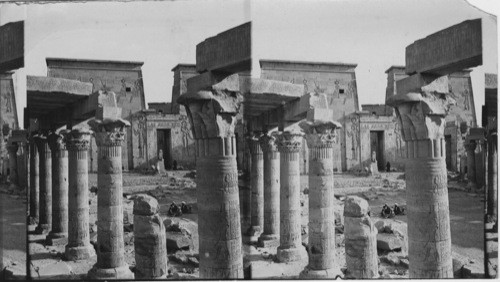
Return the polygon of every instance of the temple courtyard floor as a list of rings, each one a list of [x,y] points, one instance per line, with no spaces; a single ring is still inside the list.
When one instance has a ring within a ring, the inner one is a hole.
[[[157,198],[161,206],[160,214],[164,220],[167,231],[167,239],[169,278],[176,279],[198,279],[198,231],[196,197],[195,172],[187,171],[170,171],[164,176],[124,173],[124,208],[125,248],[126,260],[133,272],[135,268],[132,207],[134,195],[140,193],[146,193]],[[378,253],[380,261],[379,270],[380,276],[384,278],[408,278],[408,267],[406,227],[407,219],[405,215],[383,220],[380,215],[383,204],[406,206],[404,173],[383,173],[378,176],[358,176],[347,174],[335,174],[337,214],[341,218],[344,198],[348,195],[357,195],[367,200],[370,204],[372,220],[381,233],[397,233],[392,230],[399,230],[400,247],[393,250],[379,247]],[[464,182],[449,181],[450,220],[455,274],[459,277],[484,278],[484,194],[480,192],[468,192]],[[26,262],[23,254],[26,244],[24,233],[26,213],[26,197],[10,194],[9,189],[5,186],[0,186],[3,224],[2,240],[4,267],[14,273],[13,278],[21,278],[26,271]],[[29,263],[31,274],[35,279],[83,279],[96,261],[96,257],[85,261],[65,261],[63,257],[64,253],[64,246],[49,246],[45,244],[43,236],[28,233],[30,259]],[[295,278],[307,263],[307,257],[304,261],[291,265],[282,264],[275,261],[276,249],[259,248],[253,243],[244,243],[244,265],[246,278]],[[97,180],[96,174],[89,174],[90,197],[90,240],[95,246],[97,235],[97,229],[95,225],[97,210],[97,198],[96,194]],[[344,248],[343,219],[339,218],[336,235],[336,250],[339,269],[345,270],[345,252]],[[304,246],[307,246],[307,175],[302,175],[301,191],[303,238]],[[179,204],[183,201],[192,206],[192,212],[178,217],[172,217],[167,214],[171,202]],[[245,182],[241,180],[241,186],[245,186]]]

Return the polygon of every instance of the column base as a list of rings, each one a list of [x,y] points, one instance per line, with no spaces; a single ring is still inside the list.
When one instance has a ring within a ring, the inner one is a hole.
[[[65,254],[66,260],[70,260],[72,261],[79,260],[83,260],[87,259],[96,255],[95,251],[92,245],[88,244],[90,245],[84,246],[72,247],[68,247],[68,245],[66,245],[65,250]]]
[[[124,264],[124,265],[119,267],[113,268],[101,269],[94,265],[92,269],[88,272],[87,277],[89,279],[134,279],[134,274],[129,268],[128,264]]]
[[[68,233],[55,233],[51,232],[47,235],[46,240],[46,244],[53,246],[55,246],[66,245],[68,242]]]
[[[28,216],[27,223],[28,221],[28,226],[34,226],[33,229],[34,230],[38,224],[38,218],[32,216]]]
[[[250,227],[247,231],[247,236],[254,237],[258,237],[262,232],[262,228],[259,226],[250,226]]]
[[[37,234],[41,235],[44,234],[48,234],[51,228],[51,225],[47,224],[40,224],[35,228],[34,233]]]
[[[275,234],[261,234],[261,235],[258,239],[258,246],[260,247],[269,248],[274,247],[278,247],[280,243],[279,235]]]
[[[300,247],[283,249],[280,247],[277,248],[277,257],[280,263],[281,262],[288,262],[299,261],[307,257],[307,252],[304,246],[301,245]]]
[[[329,269],[323,270],[313,270],[308,268],[310,267],[306,267],[299,275],[300,280],[301,279],[305,279],[309,280],[314,279],[332,279],[343,278],[344,276],[340,269],[337,267]]]

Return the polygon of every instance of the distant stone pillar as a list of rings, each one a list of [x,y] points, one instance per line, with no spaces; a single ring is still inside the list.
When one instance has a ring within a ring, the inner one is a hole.
[[[32,137],[30,141],[30,190],[29,213],[29,225],[34,225],[38,223],[39,213],[39,156],[37,147],[35,143],[36,137]]]
[[[467,154],[467,176],[469,183],[475,184],[476,182],[476,168],[475,153],[476,145],[477,147],[476,141],[472,140],[470,142],[466,143],[465,142],[465,146]]]
[[[239,89],[238,79],[229,80],[226,84],[214,85],[211,89],[179,96],[178,103],[183,104],[186,108],[191,123],[196,144],[196,155],[197,175],[196,179],[197,191],[199,234],[200,279],[243,279],[243,266],[238,185],[238,176],[236,158],[237,151],[234,130],[236,123],[236,117],[243,99],[241,95],[233,89]]]
[[[302,260],[305,251],[302,245],[301,234],[301,218],[300,195],[300,169],[299,156],[302,143],[303,133],[296,132],[284,131],[276,135],[278,150],[280,153],[280,245],[277,250],[277,257],[280,262],[289,262]]]
[[[52,229],[46,238],[49,245],[63,245],[67,244],[68,230],[68,159],[68,153],[63,135],[59,133],[54,133],[48,136],[48,142],[51,150],[52,162]]]
[[[153,279],[166,278],[168,270],[167,265],[168,260],[167,257],[166,238],[165,227],[162,219],[158,213],[160,208],[156,199],[148,195],[142,194],[135,197],[133,210],[134,216],[134,245],[136,266],[135,279]]]
[[[15,142],[8,145],[7,144],[7,148],[9,155],[9,166],[10,176],[9,174],[10,185],[14,187],[18,187],[19,186],[18,179],[18,171],[17,158],[18,144]]]
[[[363,279],[372,279],[379,277],[378,270],[377,237],[377,230],[368,215],[369,206],[366,200],[356,196],[350,196],[346,198],[344,208],[344,225],[345,243],[346,263],[347,269],[346,278]]]
[[[264,157],[264,228],[262,233],[258,240],[260,247],[275,247],[279,246],[280,240],[280,154],[278,151],[276,144],[276,138],[269,134],[265,134],[260,137],[260,143]]]
[[[306,139],[309,150],[309,246],[309,264],[301,274],[302,278],[318,279],[319,278],[334,278],[342,273],[336,263],[335,242],[334,186],[333,171],[333,148],[335,141],[335,129],[342,126],[334,121],[326,121],[316,120],[314,121],[304,121],[300,125],[306,134]]]
[[[450,107],[454,102],[448,95],[448,82],[445,77],[434,81],[430,84],[422,88],[421,92],[396,95],[389,98],[386,103],[396,108],[396,113],[402,124],[402,131],[407,147],[407,160],[405,166],[406,174],[406,188],[408,213],[409,273],[409,277],[421,279],[430,278],[453,278],[453,270],[451,250],[451,242],[448,195],[445,145],[444,132],[445,117]]]
[[[263,153],[258,138],[258,134],[255,134],[247,139],[249,144],[251,156],[251,171],[250,175],[251,197],[251,225],[246,234],[250,236],[252,241],[256,241],[258,237],[263,231],[264,219],[264,195],[263,158]]]
[[[491,132],[488,137],[488,184],[487,213],[492,221],[497,222],[498,217],[497,213],[498,205],[498,167],[497,136],[497,132]]]
[[[51,230],[52,220],[52,167],[51,152],[45,135],[38,135],[36,141],[37,146],[39,154],[39,222],[37,227],[35,231],[39,234],[43,234],[47,233]]]
[[[131,125],[128,121],[120,119],[105,119],[104,121],[98,120],[93,120],[92,126],[95,133],[95,138],[98,149],[98,196],[97,245],[97,262],[88,274],[90,279],[133,279],[134,275],[130,270],[128,265],[125,261],[124,252],[123,225],[123,214],[122,199],[123,195],[122,180],[122,145],[125,140],[125,128]]]
[[[65,255],[67,260],[82,260],[87,259],[95,255],[95,251],[93,247],[90,243],[89,232],[89,204],[88,195],[89,191],[88,182],[88,153],[92,131],[84,129],[72,129],[66,136],[66,144],[68,152],[68,164],[69,172],[68,177],[69,181],[68,210],[69,221],[68,228],[68,243],[65,248]]]

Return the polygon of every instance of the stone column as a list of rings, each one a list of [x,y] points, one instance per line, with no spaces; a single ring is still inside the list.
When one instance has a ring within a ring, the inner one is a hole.
[[[379,277],[378,270],[377,237],[377,230],[375,226],[368,215],[369,206],[367,201],[357,196],[350,196],[346,198],[344,208],[344,226],[345,242],[346,264],[347,267],[346,278],[363,279],[372,279]]]
[[[223,83],[211,86],[209,90],[181,95],[177,102],[185,106],[191,123],[196,144],[197,186],[197,201],[198,205],[200,274],[200,279],[243,279],[242,239],[241,235],[237,164],[236,159],[237,150],[234,130],[236,123],[236,117],[243,99],[239,91],[239,85],[232,85],[240,83],[236,74],[234,80],[228,80],[227,85]]]
[[[490,221],[497,222],[498,216],[497,217],[498,199],[498,169],[497,136],[497,132],[491,132],[488,137],[488,184],[487,213],[490,217]]]
[[[300,195],[300,170],[299,155],[302,143],[303,133],[297,132],[284,131],[276,134],[278,151],[280,152],[280,245],[277,250],[277,257],[280,262],[289,262],[298,261],[304,258],[305,249],[302,245],[301,234],[301,218]]]
[[[258,240],[260,247],[275,247],[279,246],[280,240],[280,156],[275,142],[276,138],[268,133],[260,137],[260,143],[264,157],[264,230]]]
[[[37,227],[35,231],[39,234],[43,234],[47,233],[51,230],[52,220],[52,168],[51,152],[47,140],[46,135],[38,135],[35,141],[38,149],[39,155],[39,222]]]
[[[66,144],[64,139],[63,132],[59,133],[54,133],[48,136],[48,142],[51,150],[52,162],[52,229],[47,238],[47,243],[50,245],[66,245],[68,241],[67,239],[68,235],[68,152],[66,148]]]
[[[66,136],[66,144],[68,152],[68,167],[69,171],[68,176],[69,181],[68,208],[69,223],[68,226],[68,243],[65,248],[65,255],[67,260],[82,260],[87,259],[95,255],[95,251],[93,247],[90,243],[89,232],[89,204],[88,195],[89,191],[88,182],[88,153],[92,131],[85,129],[72,129]]]
[[[162,219],[158,214],[160,207],[157,200],[149,195],[141,194],[136,197],[134,201],[134,245],[136,266],[135,279],[158,279],[167,277],[167,255],[165,227]]]
[[[105,119],[104,121],[98,120],[92,120],[91,125],[95,132],[95,138],[98,149],[98,196],[97,245],[97,262],[88,274],[89,278],[94,279],[133,279],[134,276],[125,260],[124,253],[123,224],[123,214],[122,199],[123,195],[122,178],[122,145],[125,140],[125,128],[131,125],[128,121],[120,119]]]
[[[475,150],[477,145],[475,140],[471,140],[470,141],[464,144],[466,149],[467,155],[467,176],[469,183],[474,184],[476,183],[476,171]]]
[[[246,234],[250,237],[250,241],[257,241],[258,237],[262,232],[264,223],[264,197],[263,160],[263,155],[258,138],[260,134],[255,134],[247,139],[250,148],[251,158],[251,171],[250,175],[251,197],[251,225]]]
[[[18,187],[18,170],[17,159],[18,143],[14,142],[6,146],[9,153],[9,166],[10,176],[9,174],[10,185],[13,187]]]
[[[32,137],[30,141],[30,190],[29,213],[29,224],[34,225],[38,223],[39,213],[39,156],[37,147],[35,143],[36,138]]]
[[[454,101],[448,97],[448,81],[443,77],[423,87],[418,91],[392,96],[386,103],[396,108],[396,113],[402,124],[402,133],[407,146],[407,160],[405,165],[406,175],[406,187],[408,212],[409,274],[409,278],[453,278],[453,268],[452,261],[448,195],[445,144],[444,133],[445,117]]]
[[[302,278],[316,279],[321,278],[334,278],[341,273],[335,259],[335,217],[333,204],[335,200],[334,195],[333,162],[333,146],[335,142],[335,129],[341,127],[337,122],[316,120],[314,121],[304,121],[300,125],[306,134],[306,139],[309,150],[309,186],[309,264],[301,274]]]

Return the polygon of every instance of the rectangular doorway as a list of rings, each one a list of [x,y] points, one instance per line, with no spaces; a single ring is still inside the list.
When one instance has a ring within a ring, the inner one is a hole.
[[[452,140],[451,135],[445,135],[445,141],[446,159],[446,164],[447,170],[452,170],[452,149],[451,151],[452,145]]]
[[[370,159],[371,161],[371,156],[373,152],[376,152],[377,166],[380,172],[381,171],[385,171],[385,167],[384,146],[384,131],[370,131],[370,145],[371,143],[370,152]]]
[[[171,151],[172,151],[171,138],[171,129],[157,129],[157,157],[160,152],[161,149],[163,157],[163,158],[165,169],[171,170],[172,166],[172,162],[173,162]]]

